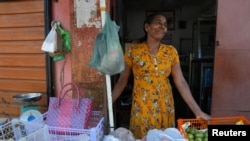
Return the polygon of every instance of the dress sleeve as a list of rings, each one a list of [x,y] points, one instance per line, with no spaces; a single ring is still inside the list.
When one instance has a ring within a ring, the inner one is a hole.
[[[173,59],[172,57],[173,61],[173,65],[179,63],[180,62],[178,53],[175,47],[173,46],[171,46],[171,52]]]

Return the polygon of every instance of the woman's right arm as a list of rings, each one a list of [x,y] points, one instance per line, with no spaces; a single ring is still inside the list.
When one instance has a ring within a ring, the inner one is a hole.
[[[112,102],[114,103],[118,98],[121,94],[126,86],[128,82],[129,77],[131,73],[131,67],[129,67],[125,62],[125,67],[122,73],[121,73],[119,78],[112,92]]]

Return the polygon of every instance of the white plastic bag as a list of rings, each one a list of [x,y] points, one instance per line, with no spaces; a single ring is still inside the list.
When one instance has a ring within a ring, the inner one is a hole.
[[[41,50],[46,52],[53,53],[57,50],[57,37],[56,24],[54,23],[52,23],[52,27],[49,33],[46,37],[42,45]]]
[[[164,140],[171,141],[188,141],[188,140],[184,138],[181,134],[178,129],[174,128],[166,128],[165,130],[153,129],[149,130],[147,133],[146,140],[149,141],[160,141]]]

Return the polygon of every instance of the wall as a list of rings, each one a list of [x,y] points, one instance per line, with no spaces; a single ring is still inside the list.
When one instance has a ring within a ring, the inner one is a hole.
[[[42,99],[33,104],[38,105],[38,109],[42,112],[48,111],[47,110],[46,77],[46,69],[45,56],[43,51],[41,51],[41,46],[43,42],[44,38],[44,0],[34,0],[16,1],[1,1],[0,4],[0,108],[0,117],[18,117],[26,110],[30,108],[28,105],[25,109],[23,105],[14,100],[13,96],[22,94],[31,93],[42,93]]]
[[[59,91],[63,82],[64,81],[65,83],[70,82],[71,82],[72,78],[71,73],[71,61],[70,57],[71,57],[70,53],[65,56],[67,58],[67,62],[65,59],[63,60],[58,61],[54,62],[54,75],[53,73],[54,79],[55,93],[56,95]],[[70,12],[70,6],[72,5],[70,1],[66,1],[59,1],[58,2],[52,1],[52,20],[58,21],[61,22],[62,27],[66,30],[71,31],[70,26],[70,17],[71,19]],[[62,75],[62,68],[64,72]],[[63,78],[65,80],[60,80]],[[65,62],[65,66],[64,64]]]
[[[54,62],[54,75],[55,93],[57,94],[63,84],[70,82],[74,82],[80,86],[82,91],[81,95],[82,97],[87,96],[92,97],[95,101],[94,105],[94,109],[99,109],[103,107],[104,99],[103,97],[105,93],[104,76],[99,72],[89,66],[88,63],[90,60],[92,55],[93,49],[94,40],[101,27],[100,9],[99,4],[99,0],[85,1],[76,1],[61,0],[59,1],[52,1],[53,8],[52,9],[53,16],[53,20],[57,20],[61,22],[62,27],[67,30],[71,32],[71,52],[65,56],[65,59],[58,61]],[[106,3],[107,9],[109,9],[109,1],[107,0]],[[73,93],[73,97],[75,96]]]

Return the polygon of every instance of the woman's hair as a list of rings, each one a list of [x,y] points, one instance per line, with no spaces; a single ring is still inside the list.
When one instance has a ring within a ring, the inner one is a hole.
[[[145,24],[151,24],[155,17],[159,15],[163,16],[167,19],[165,14],[161,12],[152,12],[154,13],[150,13],[150,14],[146,16],[143,26],[144,36],[138,40],[139,43],[143,42],[147,40],[147,32],[145,30],[145,26],[144,28]]]

